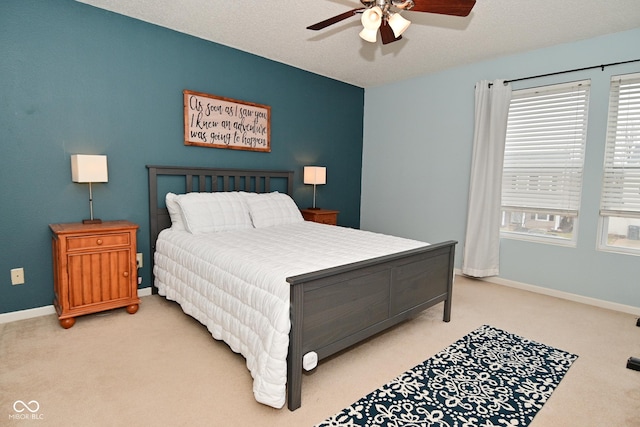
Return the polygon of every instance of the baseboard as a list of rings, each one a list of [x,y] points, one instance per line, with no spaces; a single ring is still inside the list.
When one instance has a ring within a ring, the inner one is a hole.
[[[578,295],[570,293],[514,281],[497,277],[489,277],[478,280],[537,293],[603,308],[630,314],[640,317],[640,307],[636,307]],[[5,323],[52,314],[56,314],[53,305],[41,307],[1,314],[0,315],[0,323]],[[152,294],[151,287],[138,289],[138,294],[141,298]],[[459,268],[454,270],[455,275],[464,276]]]
[[[36,308],[23,310],[0,314],[0,323],[5,323],[37,317],[49,315],[56,313],[55,309],[53,305],[41,307]]]
[[[566,292],[510,280],[497,277],[486,277],[488,278],[477,279],[496,284],[519,289],[572,301],[602,308],[621,312],[638,316],[640,316],[640,307],[636,307],[607,301]],[[463,276],[461,270],[455,269],[455,274]]]
[[[32,318],[54,314],[56,313],[55,309],[53,305],[46,306],[23,310],[0,314],[0,324],[6,323]],[[138,297],[143,297],[148,296],[152,294],[151,287],[146,287],[148,288],[138,289]]]

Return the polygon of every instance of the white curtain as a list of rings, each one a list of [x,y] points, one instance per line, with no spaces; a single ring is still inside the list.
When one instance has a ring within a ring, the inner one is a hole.
[[[501,217],[501,187],[506,131],[511,91],[511,86],[502,80],[488,81],[483,80],[476,84],[475,97],[475,121],[472,164],[471,169],[467,224],[462,267],[463,274],[475,277],[484,277],[499,275],[499,232]]]

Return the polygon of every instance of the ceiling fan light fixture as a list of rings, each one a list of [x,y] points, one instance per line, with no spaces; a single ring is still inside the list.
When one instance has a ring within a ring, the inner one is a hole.
[[[410,26],[411,22],[403,17],[398,13],[394,13],[387,19],[389,25],[393,31],[394,35],[397,37],[401,36],[408,27]]]
[[[359,34],[360,37],[364,40],[373,43],[375,43],[377,39],[377,30],[375,29],[371,29],[363,28]]]
[[[476,0],[359,0],[363,7],[352,9],[307,27],[307,29],[317,31],[350,18],[361,13],[361,20],[364,28],[359,34],[362,39],[371,42],[375,42],[377,37],[375,33],[380,32],[382,43],[387,44],[400,40],[411,22],[395,12],[400,11],[424,12],[428,13],[464,17],[468,16],[476,3]]]
[[[376,6],[366,10],[362,14],[361,21],[364,28],[370,30],[376,31],[380,27],[382,20],[383,13],[379,6]]]
[[[382,22],[382,17],[383,13],[381,7],[376,6],[366,10],[362,14],[361,21],[364,28],[362,30],[358,35],[364,40],[373,43],[377,42],[377,32]]]

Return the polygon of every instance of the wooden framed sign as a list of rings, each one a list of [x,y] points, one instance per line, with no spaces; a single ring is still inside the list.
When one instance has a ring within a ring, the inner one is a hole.
[[[207,147],[270,152],[270,106],[256,104],[192,91],[183,90],[184,106],[184,144]]]

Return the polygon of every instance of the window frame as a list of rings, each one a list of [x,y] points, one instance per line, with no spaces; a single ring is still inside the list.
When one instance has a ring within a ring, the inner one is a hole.
[[[611,218],[640,219],[640,197],[632,197],[625,189],[625,184],[616,184],[615,176],[621,176],[620,171],[625,171],[625,166],[616,166],[616,160],[620,155],[619,149],[629,153],[632,159],[631,164],[627,169],[631,170],[630,178],[623,178],[623,182],[635,181],[640,179],[640,158],[634,158],[640,155],[640,72],[612,76],[610,81],[609,98],[609,105],[607,115],[607,130],[603,163],[600,202],[597,249],[601,251],[640,256],[640,246],[636,248],[630,246],[612,245],[608,244]],[[623,142],[618,147],[620,128],[624,129],[626,138],[630,138],[630,142]],[[621,101],[621,91],[628,102]],[[620,126],[621,113],[626,115]],[[625,203],[629,204],[630,209],[623,208]],[[629,137],[634,131],[637,135]],[[621,200],[617,203],[613,200]],[[633,115],[630,120],[629,114]],[[630,126],[631,130],[626,129]]]
[[[590,79],[549,85],[514,91],[510,105],[505,146],[505,163],[503,171],[501,210],[503,219],[500,232],[501,238],[531,241],[549,244],[575,247],[577,243],[580,204],[582,194],[591,83]],[[571,238],[551,234],[537,234],[534,230],[528,231],[504,230],[505,218],[514,213],[520,213],[526,216],[553,216],[559,220],[563,217],[572,218]],[[545,108],[539,109],[537,104],[542,104]]]

